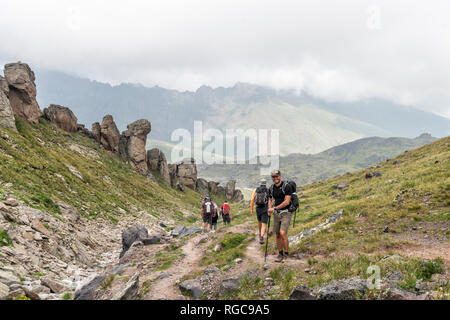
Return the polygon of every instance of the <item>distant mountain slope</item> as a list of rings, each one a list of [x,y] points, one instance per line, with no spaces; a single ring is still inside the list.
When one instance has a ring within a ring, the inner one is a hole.
[[[396,156],[407,150],[410,150],[432,142],[437,139],[428,134],[423,134],[418,137],[413,139],[405,138],[387,138],[373,137],[361,139],[335,147],[329,149],[317,154],[292,154],[288,156],[280,158],[280,169],[285,177],[295,179],[298,185],[302,185],[330,178],[337,175],[355,171]],[[231,179],[237,179],[241,186],[250,187],[255,186],[261,178],[270,179],[270,177],[261,177],[258,165],[213,165],[209,166],[199,166],[199,176],[222,182]]]
[[[431,113],[409,108],[378,99],[369,99],[345,104],[331,103],[310,96],[304,93],[300,95],[291,90],[278,91],[270,88],[243,83],[227,88],[222,87],[214,88],[203,86],[194,92],[183,92],[156,87],[148,88],[140,85],[126,84],[114,86],[54,71],[37,70],[38,101],[43,108],[53,102],[72,108],[81,123],[85,123],[89,127],[94,121],[100,121],[106,113],[112,114],[116,120],[120,130],[124,130],[127,124],[138,118],[147,118],[153,123],[152,138],[163,141],[169,142],[171,134],[177,127],[192,130],[194,120],[204,120],[205,127],[226,128],[280,128],[281,155],[286,155],[290,153],[316,153],[337,145],[365,137],[374,136],[388,137],[395,136],[415,137],[426,131],[438,137],[450,135],[450,120]]]

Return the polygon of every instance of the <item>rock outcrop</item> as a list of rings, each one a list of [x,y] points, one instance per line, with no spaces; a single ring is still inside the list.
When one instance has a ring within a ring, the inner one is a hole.
[[[176,171],[176,176],[180,184],[193,190],[196,190],[197,174],[198,174],[196,164],[194,158],[189,158],[191,159],[187,159],[183,160],[180,164],[177,164]]]
[[[103,119],[100,128],[101,137],[100,140],[101,143],[105,149],[113,152],[114,153],[118,153],[119,147],[120,134],[114,121],[112,115],[106,115]]]
[[[234,192],[232,199],[233,202],[239,202],[244,200],[244,196],[241,190],[237,189]]]
[[[65,131],[70,133],[78,131],[77,119],[73,112],[69,108],[59,105],[51,104],[49,107],[44,109],[44,118],[51,122],[53,122],[61,129]]]
[[[97,141],[100,145],[101,143],[101,127],[99,122],[96,122],[92,124],[92,135],[93,139]]]
[[[6,80],[0,76],[0,127],[13,130],[17,130],[15,124],[14,114],[13,113],[8,96],[9,90]]]
[[[230,180],[226,185],[225,191],[226,195],[226,197],[230,202],[233,198],[235,193],[235,189],[236,181],[234,180]]]
[[[355,278],[351,278],[343,280],[333,280],[319,291],[319,300],[352,300],[363,297],[367,288],[367,280],[363,279]]]
[[[147,158],[148,166],[149,170],[156,171],[158,171],[161,177],[169,186],[173,186],[172,183],[172,179],[168,164],[166,158],[164,154],[160,149],[154,148],[147,152]]]
[[[209,181],[208,183],[208,187],[210,194],[213,194],[214,195],[218,193],[218,187],[219,183],[214,181]]]
[[[9,87],[9,94],[8,96],[13,113],[18,116],[33,124],[37,124],[41,113],[36,98],[36,94],[35,77],[34,73],[26,63],[17,62],[19,63],[10,63],[5,65],[4,70],[4,74]]]
[[[148,238],[148,233],[147,229],[143,226],[139,225],[135,225],[130,227],[122,233],[122,252],[121,252],[119,257],[121,258],[125,253],[131,246],[135,241],[141,241],[147,238]]]
[[[202,178],[198,178],[196,182],[196,186],[197,192],[198,192],[203,195],[205,195],[209,193],[209,186],[208,181]]]
[[[146,147],[147,136],[151,129],[151,125],[149,121],[145,119],[140,119],[128,125],[126,131],[124,131],[120,137],[120,146],[118,149],[121,157],[126,160],[130,161],[131,165],[135,168],[135,170],[142,174],[147,174],[148,171]]]

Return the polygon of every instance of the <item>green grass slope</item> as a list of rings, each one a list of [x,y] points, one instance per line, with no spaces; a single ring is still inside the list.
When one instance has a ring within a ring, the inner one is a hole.
[[[334,147],[317,154],[294,154],[284,157],[280,157],[280,168],[286,178],[294,179],[298,185],[302,185],[330,178],[337,175],[355,171],[376,163],[398,155],[406,150],[410,150],[431,142],[437,139],[427,134],[423,134],[415,139],[397,137],[389,138],[373,137],[360,139]],[[256,165],[238,165],[234,166],[226,165],[212,165],[200,167],[200,176],[219,181],[226,181],[230,179],[236,179],[241,186],[254,187],[262,177],[260,175],[260,168]],[[265,178],[270,180],[270,176]]]
[[[367,268],[372,264],[380,267],[382,277],[387,277],[393,271],[399,271],[403,277],[398,286],[416,292],[418,283],[423,283],[421,290],[431,290],[435,292],[434,298],[450,298],[449,270],[450,260],[450,137],[446,137],[369,168],[304,186],[301,192],[301,208],[297,215],[295,228],[289,230],[289,235],[299,234],[302,230],[314,227],[339,210],[344,209],[343,215],[334,225],[311,236],[290,248],[292,253],[307,256],[308,268],[292,269],[281,267],[273,271],[273,277],[282,289],[274,298],[286,298],[294,285],[301,284],[312,286],[325,284],[334,279],[342,279],[354,277],[368,278]],[[340,190],[334,186],[343,182],[349,183],[348,189]],[[382,175],[367,179],[366,173],[376,171]],[[433,274],[436,274],[444,280],[431,283]],[[270,246],[275,253],[274,237],[271,237]],[[400,258],[386,258],[395,254]]]
[[[115,221],[120,218],[120,213],[130,212],[130,208],[140,211],[144,210],[155,217],[183,219],[184,212],[198,210],[200,195],[190,190],[186,194],[176,191],[165,184],[155,175],[159,183],[154,183],[133,171],[130,165],[101,148],[95,141],[79,133],[68,134],[41,118],[38,125],[32,126],[17,117],[16,122],[18,133],[0,128],[0,199],[5,199],[9,193],[13,193],[17,198],[32,206],[58,216],[60,210],[54,201],[63,201],[75,207],[87,217],[103,216]]]

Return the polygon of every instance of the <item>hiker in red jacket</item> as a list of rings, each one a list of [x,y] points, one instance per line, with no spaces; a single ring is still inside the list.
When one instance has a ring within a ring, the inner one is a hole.
[[[221,205],[220,210],[220,212],[222,215],[223,220],[224,224],[225,225],[230,224],[232,218],[231,215],[231,209],[227,201],[226,201]]]

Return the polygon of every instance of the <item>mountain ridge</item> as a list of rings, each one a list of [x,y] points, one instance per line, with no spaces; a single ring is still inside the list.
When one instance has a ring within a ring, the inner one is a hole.
[[[237,83],[232,87],[219,87],[201,86],[195,91],[180,91],[153,86],[149,88],[139,84],[129,84],[111,85],[59,72],[37,69],[38,101],[44,107],[56,101],[74,110],[82,123],[89,125],[95,121],[99,121],[105,112],[112,114],[118,121],[119,130],[124,130],[127,124],[138,118],[147,118],[157,125],[152,133],[156,140],[169,141],[171,133],[178,128],[184,128],[192,132],[194,120],[202,120],[208,126],[223,129],[235,124],[243,128],[255,127],[278,128],[281,132],[281,154],[286,155],[293,152],[316,153],[337,145],[360,138],[377,135],[384,137],[395,136],[415,137],[424,132],[430,132],[433,136],[440,137],[450,135],[450,120],[437,115],[391,103],[381,99],[371,99],[348,103],[330,103],[302,92],[300,96],[293,90],[278,90],[268,87],[244,83]],[[274,109],[287,111],[289,116],[283,115],[273,120]]]

